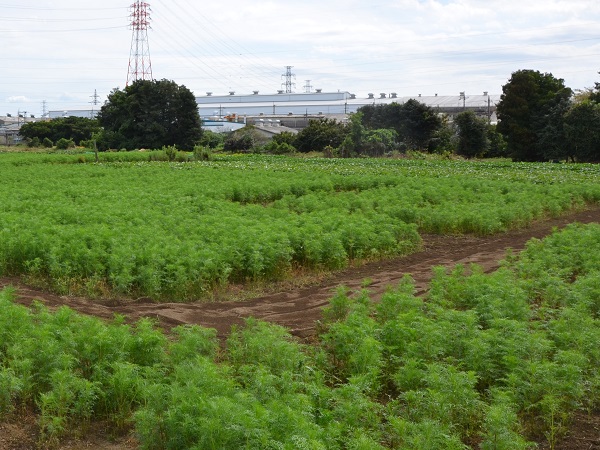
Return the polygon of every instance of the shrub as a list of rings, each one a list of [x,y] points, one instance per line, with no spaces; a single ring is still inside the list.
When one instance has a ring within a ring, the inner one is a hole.
[[[198,143],[199,146],[206,147],[213,149],[223,146],[225,139],[225,135],[222,133],[217,133],[213,131],[208,130],[204,130],[201,138]]]
[[[208,161],[212,159],[213,155],[212,156],[212,151],[210,147],[201,145],[196,145],[194,148],[193,153],[194,159],[198,161]]]
[[[51,148],[55,145],[54,144],[48,137],[44,138],[42,142],[42,146],[45,148]]]
[[[338,122],[334,119],[325,119],[321,120],[310,120],[308,126],[297,134],[294,144],[298,151],[302,153],[313,151],[322,152],[328,145],[335,148],[341,145],[348,132],[348,130],[345,124]]]
[[[284,142],[279,143],[274,140],[272,140],[261,148],[266,153],[274,154],[278,155],[295,153],[296,150],[294,146],[288,143]]]
[[[64,138],[60,138],[56,143],[56,148],[59,149],[64,150],[75,147],[75,144],[73,140]]]
[[[288,131],[285,131],[280,133],[273,136],[272,141],[276,142],[278,144],[288,144],[292,146],[293,146],[294,143],[296,138],[296,134],[293,133]]]
[[[172,145],[174,146],[163,146],[162,150],[164,151],[169,161],[174,161],[176,158],[177,154],[177,150],[176,146]]]
[[[39,138],[36,136],[29,140],[27,144],[29,148],[39,147],[41,146],[41,142]]]

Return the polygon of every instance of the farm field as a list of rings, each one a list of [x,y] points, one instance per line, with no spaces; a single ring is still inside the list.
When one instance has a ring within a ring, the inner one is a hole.
[[[16,276],[60,294],[81,295],[94,298],[145,298],[164,301],[182,301],[213,298],[214,293],[234,285],[261,284],[288,279],[302,273],[338,270],[359,263],[411,254],[422,248],[422,233],[483,236],[531,225],[534,221],[563,214],[600,201],[600,173],[596,165],[530,164],[486,162],[360,159],[356,160],[314,159],[256,156],[222,156],[210,162],[151,162],[145,153],[102,153],[100,164],[93,163],[94,155],[0,154],[0,276]]]
[[[542,241],[531,241],[524,253],[499,264],[508,246],[519,252],[531,236],[541,238],[570,222],[598,222],[598,170],[596,166],[530,165],[452,161],[326,160],[231,156],[210,162],[168,163],[148,162],[146,154],[106,154],[101,164],[81,163],[81,155],[13,155],[0,155],[2,204],[2,269],[0,285],[14,284],[20,289],[0,292],[0,385],[1,443],[15,449],[38,444],[71,450],[91,446],[105,450],[121,448],[320,448],[526,449],[533,440],[545,448],[584,449],[563,438],[574,425],[586,423],[581,444],[593,443],[599,399],[597,274],[600,235],[597,225],[573,226]],[[271,283],[307,271],[321,272],[338,269],[321,284],[238,303],[172,303],[186,299],[209,298],[212,290],[233,283]],[[254,252],[244,263],[219,260],[228,277],[213,281],[192,263],[202,249],[225,249],[239,243],[238,256]],[[281,271],[249,270],[257,260],[268,261],[274,252],[259,253],[275,242],[288,252]],[[56,291],[59,295],[24,287],[23,279]],[[14,422],[24,410],[34,412],[23,425]],[[315,248],[339,248],[338,260]],[[170,331],[169,338],[146,316],[156,318]],[[139,273],[156,281],[147,292]],[[333,289],[341,283],[356,291],[355,295]],[[252,315],[286,327],[246,319]],[[125,298],[138,295],[149,297],[133,303]],[[105,436],[126,434],[112,443]],[[178,279],[186,288],[173,287]]]
[[[576,416],[580,426],[590,412],[598,411],[600,386],[598,342],[600,335],[599,309],[600,225],[595,224],[572,225],[541,240],[530,240],[523,252],[510,256],[494,271],[463,265],[434,268],[428,291],[418,298],[416,281],[407,276],[381,294],[377,303],[366,289],[352,295],[341,289],[329,301],[311,345],[294,340],[286,329],[252,319],[235,329],[219,348],[215,331],[190,325],[173,328],[169,340],[147,318],[128,326],[119,317],[108,324],[63,308],[53,313],[39,304],[30,309],[14,304],[10,290],[0,293],[2,407],[7,411],[35,402],[40,411],[41,442],[49,443],[99,420],[112,430],[134,427],[140,448],[319,448],[526,449],[536,440],[542,448],[571,449],[595,448],[598,422],[590,422],[592,434],[562,440]],[[577,215],[592,221],[597,213]],[[531,229],[542,234],[543,229],[538,222]]]

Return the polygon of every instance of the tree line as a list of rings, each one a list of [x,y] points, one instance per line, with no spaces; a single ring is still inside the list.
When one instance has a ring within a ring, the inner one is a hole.
[[[594,88],[575,94],[570,88],[566,87],[563,79],[555,78],[552,74],[531,70],[521,70],[512,74],[510,80],[504,85],[501,100],[497,107],[498,122],[498,130],[506,138],[509,156],[514,160],[525,161],[569,160],[583,162],[600,162],[600,83],[596,83]]]
[[[153,81],[139,80],[122,90],[114,89],[101,109],[96,119],[64,118],[26,124],[21,129],[21,134],[31,145],[64,148],[78,144],[86,147],[93,141],[99,150],[118,149],[158,149],[167,146],[189,151],[199,146],[221,148],[226,151],[247,151],[282,154],[296,152],[320,152],[333,157],[378,156],[415,151],[444,154],[454,153],[466,157],[509,157],[516,161],[565,161],[591,162],[600,161],[600,83],[585,91],[576,93],[564,85],[564,80],[547,73],[531,70],[521,70],[514,73],[502,89],[501,100],[497,106],[498,125],[489,124],[489,117],[480,117],[471,111],[464,111],[451,118],[414,99],[406,102],[363,106],[344,123],[328,118],[310,121],[308,126],[295,135],[283,132],[269,141],[250,125],[224,137],[203,131],[194,95],[185,87],[168,80]]]
[[[54,145],[60,148],[65,144],[60,140],[66,140],[69,146],[88,146],[92,140],[99,150],[118,149],[132,150],[137,149],[159,149],[166,146],[173,146],[181,150],[192,151],[202,136],[201,123],[194,94],[184,86],[168,80],[138,80],[122,90],[114,88],[95,119],[71,117],[28,123],[21,127],[20,134],[33,146],[41,145],[50,147]]]

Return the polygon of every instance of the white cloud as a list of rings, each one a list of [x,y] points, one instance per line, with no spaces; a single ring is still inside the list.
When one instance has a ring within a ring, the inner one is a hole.
[[[600,51],[597,28],[600,18],[600,3],[595,0],[382,0],[340,0],[292,2],[235,0],[197,3],[191,0],[148,0],[151,5],[152,28],[148,33],[154,77],[172,79],[201,94],[207,91],[273,92],[279,89],[285,65],[293,65],[298,92],[308,78],[313,86],[329,90],[347,90],[360,94],[395,91],[402,95],[452,94],[462,91],[500,93],[501,87],[515,70],[528,68],[552,73],[574,88],[590,87],[598,78]],[[0,7],[0,27],[6,43],[0,49],[0,99],[26,97],[29,102],[47,101],[51,109],[86,108],[96,88],[103,101],[111,89],[125,85],[132,31],[127,28],[129,0],[77,1],[7,0],[13,8]],[[5,109],[20,102],[6,102]]]
[[[32,101],[31,99],[25,96],[11,96],[6,99],[7,103],[31,103]]]

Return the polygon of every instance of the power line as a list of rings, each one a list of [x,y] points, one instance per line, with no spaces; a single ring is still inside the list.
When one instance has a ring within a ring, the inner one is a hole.
[[[19,6],[0,4],[1,8],[13,9],[26,10],[32,10],[55,11],[90,11],[113,10],[120,10],[127,9],[127,7],[121,7],[99,8],[70,8],[48,7],[21,6]]]
[[[4,17],[0,19],[0,21],[5,21],[12,22],[16,21],[31,22],[40,22],[44,23],[55,22],[67,22],[72,23],[74,19],[55,19],[44,17],[45,18],[33,17]],[[114,20],[121,20],[125,16],[118,16],[120,17],[100,18],[84,18],[78,17],[76,22],[89,21]]]
[[[160,15],[160,24],[157,28],[156,33],[164,40],[170,39],[170,37],[176,33],[181,37],[172,47],[179,50],[180,49],[187,53],[201,64],[206,64],[201,56],[189,50],[191,44],[197,48],[208,48],[212,51],[208,54],[222,59],[228,70],[239,67],[242,74],[247,75],[253,75],[258,78],[263,79],[266,73],[275,75],[274,69],[268,68],[264,71],[260,71],[253,68],[255,66],[260,66],[256,59],[251,59],[235,50],[229,42],[235,42],[228,36],[223,40],[218,35],[223,33],[218,29],[210,34],[211,38],[200,42],[197,39],[197,34],[189,31],[202,26],[197,23],[183,27],[181,25],[186,24],[186,21],[190,16],[189,11],[181,17],[179,13],[180,9],[174,8],[170,5],[164,8],[178,21],[175,25],[167,15]],[[215,71],[216,75],[222,79],[226,78],[223,73]],[[216,68],[214,63],[209,65],[208,69],[212,71]],[[259,84],[266,86],[271,87],[272,85],[259,82]],[[165,26],[166,27],[161,34],[161,28]],[[249,62],[249,64],[239,65],[244,62]],[[208,29],[203,34],[209,33]],[[154,11],[160,14],[159,10]]]
[[[99,31],[121,29],[126,29],[128,25],[123,25],[121,26],[102,27],[96,28],[91,28],[77,29],[71,28],[67,29],[53,30],[47,29],[43,30],[39,29],[27,30],[27,33],[65,33],[80,32]],[[7,33],[16,32],[20,32],[23,30],[9,29],[0,29],[0,32]]]

